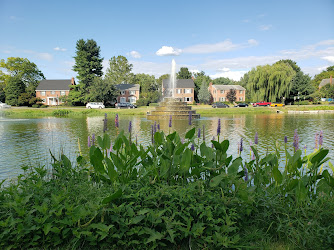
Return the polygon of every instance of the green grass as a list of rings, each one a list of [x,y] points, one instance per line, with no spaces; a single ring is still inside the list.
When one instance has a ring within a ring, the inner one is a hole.
[[[57,108],[56,107],[40,108],[30,108],[12,107],[11,109],[3,111],[6,117],[33,117],[60,116],[56,114],[62,114],[67,117],[92,116],[101,116],[105,114],[105,113],[109,114],[132,115],[146,115],[147,111],[154,110],[155,107],[141,107],[134,109],[122,109],[108,108],[100,110],[98,109],[87,109],[84,107],[66,107],[62,106]],[[278,110],[284,113],[286,113],[291,110],[299,111],[324,110],[334,110],[334,105],[290,105],[283,107],[278,108],[274,107],[259,107],[237,108],[232,107],[230,108],[219,108],[215,109],[208,105],[192,105],[192,109],[196,111],[199,115],[210,115],[233,114],[258,114],[265,113],[263,114],[277,113]]]

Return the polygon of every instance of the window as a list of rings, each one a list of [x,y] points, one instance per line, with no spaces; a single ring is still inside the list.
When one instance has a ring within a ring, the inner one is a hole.
[[[120,97],[120,103],[122,103],[126,102],[126,97]]]
[[[221,102],[225,102],[225,97],[221,97],[220,100]]]
[[[243,94],[243,90],[240,90],[239,93],[242,94]]]
[[[62,96],[64,96],[66,94],[65,91],[61,91],[60,94]]]
[[[239,101],[243,101],[243,97],[239,97]]]
[[[121,95],[125,95],[125,90],[122,90],[121,93]]]
[[[51,94],[55,94],[55,91],[50,91]]]
[[[182,89],[176,89],[176,93],[179,94],[183,93],[182,92]]]
[[[136,103],[136,97],[130,97],[129,100],[130,103]]]
[[[187,102],[191,102],[192,101],[192,97],[184,97],[184,101]]]
[[[192,93],[192,89],[184,89],[184,93]]]
[[[132,90],[130,91],[130,95],[135,95],[136,93],[136,91]]]
[[[46,94],[46,92],[44,91],[40,91],[41,96],[45,96]]]
[[[225,93],[225,90],[220,90],[220,93],[223,94]]]

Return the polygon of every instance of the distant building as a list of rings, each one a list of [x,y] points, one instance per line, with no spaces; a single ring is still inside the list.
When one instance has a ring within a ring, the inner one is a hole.
[[[245,96],[246,89],[239,85],[214,85],[213,86],[212,81],[209,85],[208,89],[210,93],[212,96],[214,102],[223,102],[228,101],[227,97],[227,94],[231,89],[236,90],[236,101],[239,102],[244,102],[246,94]]]
[[[194,91],[195,85],[193,80],[191,79],[177,79],[176,81],[174,93],[174,97],[176,98],[180,98],[183,102],[192,103],[194,100]],[[164,79],[162,83],[162,93],[164,97],[167,96],[168,96],[167,93],[168,91],[172,91],[174,90],[170,90],[168,87],[170,80],[168,79]]]
[[[319,85],[319,89],[320,89],[324,86],[328,84],[332,85],[333,84],[333,80],[331,75],[329,79],[324,79],[321,81]]]
[[[136,103],[139,98],[140,90],[140,85],[138,84],[119,84],[114,86],[120,91],[120,95],[117,98],[117,103],[122,103],[127,102],[132,103]]]
[[[60,99],[60,97],[69,95],[70,87],[70,85],[76,85],[74,78],[70,79],[60,80],[42,80],[39,84],[36,89],[36,97],[41,99],[43,104],[48,105],[58,105],[62,103]]]

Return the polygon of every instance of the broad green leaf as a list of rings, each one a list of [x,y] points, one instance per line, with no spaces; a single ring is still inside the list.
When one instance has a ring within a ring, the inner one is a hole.
[[[211,140],[213,141],[211,141],[216,149],[217,150],[223,151],[222,145],[218,142],[216,141]]]
[[[215,187],[219,185],[222,180],[226,175],[223,173],[219,175],[214,177],[210,180],[210,187]]]
[[[64,165],[64,167],[69,168],[73,167],[72,166],[70,161],[63,153],[61,156],[62,162]]]
[[[103,149],[109,149],[111,144],[109,135],[105,134],[104,133],[103,142]]]
[[[312,164],[313,162],[313,164],[317,162],[319,163],[326,157],[329,152],[329,150],[327,149],[322,149],[317,152],[319,153],[316,153],[310,160]]]
[[[195,127],[193,128],[186,133],[185,138],[190,140],[194,137],[195,133]]]
[[[108,197],[107,196],[104,200],[103,198],[102,204],[107,204],[121,197],[122,195],[123,194],[121,189],[120,189],[113,194]]]
[[[221,149],[223,153],[226,153],[229,147],[229,141],[228,140],[224,140],[221,144]]]
[[[298,184],[296,187],[296,196],[299,201],[303,201],[305,200],[307,196],[307,192],[308,192],[306,188],[301,180],[300,181],[299,179]]]
[[[181,167],[180,165],[182,173],[188,173],[189,171],[190,166],[192,158],[192,152],[188,147],[184,152],[181,159]]]
[[[273,171],[272,171],[275,181],[279,184],[283,183],[282,182],[283,177],[281,173],[278,168],[279,167],[273,167]]]
[[[228,169],[228,174],[233,175],[233,174],[237,174],[238,172],[239,167],[242,163],[242,159],[243,158],[239,157],[235,159],[232,163]]]

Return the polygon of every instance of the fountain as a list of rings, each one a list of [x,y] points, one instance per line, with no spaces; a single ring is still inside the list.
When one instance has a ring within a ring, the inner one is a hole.
[[[147,113],[147,119],[156,119],[160,118],[164,119],[169,119],[170,115],[178,119],[188,119],[191,114],[192,119],[199,119],[200,115],[195,113],[197,112],[193,110],[192,111],[192,107],[187,105],[187,103],[182,101],[182,98],[176,96],[176,87],[177,83],[176,74],[176,64],[174,58],[172,61],[171,74],[167,86],[163,86],[163,101],[158,104],[160,105],[153,110]]]

